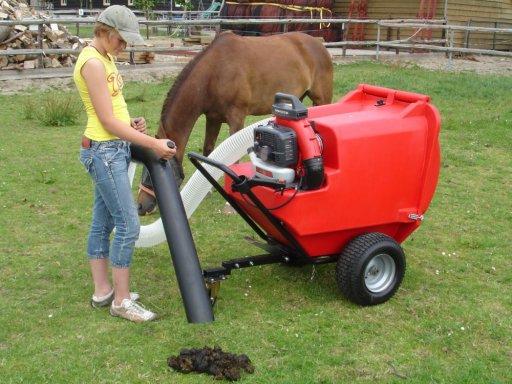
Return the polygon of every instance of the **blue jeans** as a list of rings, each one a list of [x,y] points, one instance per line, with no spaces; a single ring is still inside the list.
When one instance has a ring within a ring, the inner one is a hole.
[[[127,170],[131,159],[129,144],[120,140],[114,140],[103,142],[93,142],[90,149],[80,148],[80,160],[90,175],[94,185],[94,203],[92,219],[87,247],[87,254],[90,259],[110,258],[111,266],[119,268],[129,268],[131,264],[135,243],[138,238],[140,230],[140,223],[132,192]],[[116,228],[115,234],[110,245],[110,234]]]

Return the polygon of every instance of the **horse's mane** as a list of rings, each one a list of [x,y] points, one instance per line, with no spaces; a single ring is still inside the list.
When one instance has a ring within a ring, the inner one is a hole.
[[[167,112],[170,109],[165,107],[172,102],[182,85],[187,79],[189,75],[193,70],[196,66],[199,61],[206,55],[209,50],[221,40],[224,36],[228,34],[232,34],[232,32],[223,32],[215,37],[215,39],[203,50],[199,53],[185,66],[177,77],[172,86],[168,92],[163,105],[160,118],[160,128],[163,129],[163,122],[165,121]]]

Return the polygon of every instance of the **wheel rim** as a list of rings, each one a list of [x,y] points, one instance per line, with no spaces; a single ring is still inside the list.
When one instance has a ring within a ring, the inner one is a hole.
[[[374,293],[379,293],[388,289],[393,283],[396,272],[396,266],[394,261],[390,255],[386,254],[379,254],[370,260],[365,269],[364,274],[365,284],[368,290]]]

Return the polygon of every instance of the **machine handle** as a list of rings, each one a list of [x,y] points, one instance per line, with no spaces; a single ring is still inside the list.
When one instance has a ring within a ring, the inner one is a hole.
[[[307,117],[308,113],[307,109],[297,97],[293,95],[277,92],[274,97],[274,102],[273,106],[272,113],[277,116],[294,120],[298,120],[303,119]]]
[[[254,177],[247,179],[247,183],[250,189],[256,186],[262,186],[271,188],[275,190],[276,191],[284,191],[286,188],[286,183],[273,179],[268,180],[255,177]]]
[[[234,180],[236,183],[240,183],[241,181],[240,177],[237,174],[224,164],[214,160],[202,155],[192,152],[186,154],[195,165],[197,161],[201,161],[221,170]]]
[[[420,101],[425,102],[430,102],[430,97],[422,94],[415,93],[403,91],[395,90],[383,87],[365,84],[361,84],[358,86],[358,90],[361,90],[365,93],[373,96],[380,97],[388,99],[392,97],[395,100],[404,102],[409,103],[415,103]]]
[[[172,149],[177,147],[176,146],[175,144],[172,140],[168,140],[167,142],[167,146]],[[168,160],[160,159],[161,162],[165,164],[167,161]]]

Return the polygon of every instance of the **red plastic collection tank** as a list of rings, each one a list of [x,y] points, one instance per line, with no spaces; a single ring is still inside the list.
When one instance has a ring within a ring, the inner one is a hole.
[[[307,119],[321,137],[323,148],[324,181],[320,188],[312,190],[300,190],[294,197],[295,189],[287,189],[282,194],[267,187],[255,187],[252,191],[302,246],[310,257],[315,257],[339,254],[349,240],[360,234],[368,232],[380,232],[388,235],[401,243],[419,226],[436,189],[440,165],[439,133],[440,129],[440,115],[428,96],[362,84],[334,104],[309,108]],[[231,190],[231,178],[225,177],[224,188],[240,205],[271,237],[284,244],[289,244],[262,213],[238,193]],[[239,175],[253,176],[253,165],[248,162],[234,165],[229,168]],[[276,117],[276,123],[285,126],[289,123],[286,119]],[[272,209],[288,202],[280,208]]]

